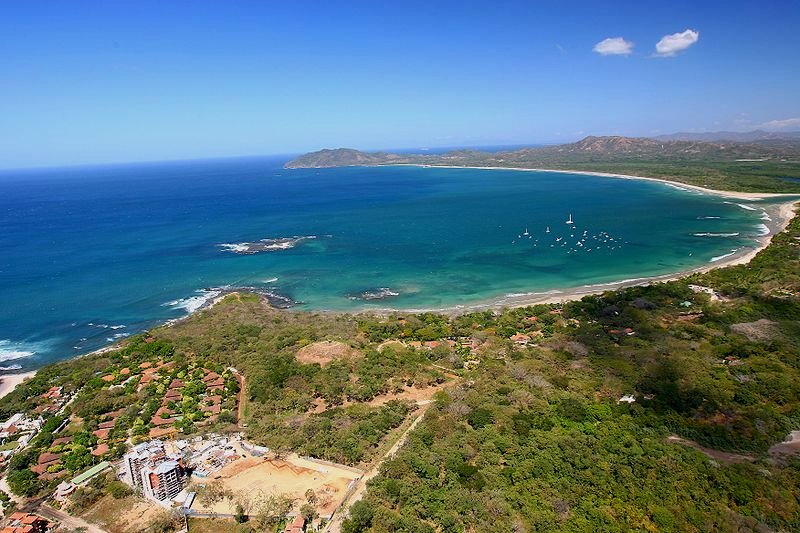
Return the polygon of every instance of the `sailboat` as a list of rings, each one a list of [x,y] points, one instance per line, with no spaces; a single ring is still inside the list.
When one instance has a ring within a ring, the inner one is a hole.
[[[573,217],[572,219],[572,215],[570,212],[568,220],[567,219],[566,224],[570,225],[574,224]]]
[[[546,231],[546,233],[550,233],[550,229],[549,226],[547,226]]]
[[[524,236],[528,236],[529,234],[528,229],[526,226],[524,233],[522,235]]]

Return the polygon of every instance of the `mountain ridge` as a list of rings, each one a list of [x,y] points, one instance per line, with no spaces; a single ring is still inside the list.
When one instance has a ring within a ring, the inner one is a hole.
[[[739,159],[777,159],[800,155],[800,138],[795,142],[785,142],[780,144],[746,143],[731,141],[670,140],[642,137],[612,136],[588,136],[576,142],[557,145],[530,147],[492,153],[473,150],[455,150],[440,154],[395,154],[384,152],[368,152],[347,148],[325,149],[305,154],[286,163],[285,168],[324,168],[342,166],[400,164],[452,164],[459,161],[482,162],[481,166],[538,162],[544,163],[561,162],[567,163],[570,159],[627,157],[670,158],[688,160],[714,159],[732,161]]]

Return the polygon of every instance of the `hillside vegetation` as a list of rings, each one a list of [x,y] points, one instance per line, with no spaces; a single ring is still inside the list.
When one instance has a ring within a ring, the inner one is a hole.
[[[243,430],[249,440],[277,449],[362,466],[373,462],[390,436],[417,412],[420,397],[435,400],[398,455],[384,463],[344,525],[344,531],[800,531],[800,459],[772,448],[800,425],[800,218],[796,220],[749,264],[726,268],[672,282],[609,292],[575,302],[451,316],[401,313],[352,315],[280,311],[253,294],[235,294],[181,322],[128,340],[117,350],[51,365],[0,401],[0,412],[33,411],[42,405],[41,394],[56,385],[79,395],[58,414],[44,414],[48,421],[28,452],[16,454],[8,466],[10,488],[26,495],[51,492],[61,472],[70,475],[103,458],[89,453],[103,416],[116,416],[112,431],[97,437],[113,444],[103,455],[112,458],[124,451],[123,439],[147,439],[160,396],[178,379],[185,385],[182,402],[166,406],[183,414],[176,433]],[[202,384],[211,372],[220,375],[223,415],[213,422],[202,413],[210,400]],[[38,479],[29,469],[44,452],[60,455],[61,463]],[[161,368],[160,377],[142,388],[137,368]],[[58,429],[66,419],[70,442],[63,445]],[[230,366],[245,377],[240,384]]]

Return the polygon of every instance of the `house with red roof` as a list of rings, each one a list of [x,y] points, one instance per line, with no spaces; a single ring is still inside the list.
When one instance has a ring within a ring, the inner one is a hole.
[[[301,514],[297,514],[292,521],[287,524],[284,530],[284,533],[303,533],[303,529],[305,525],[305,518]]]

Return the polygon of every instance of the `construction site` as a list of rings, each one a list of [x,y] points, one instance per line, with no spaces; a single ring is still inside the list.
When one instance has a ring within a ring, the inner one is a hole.
[[[323,461],[291,455],[283,458],[273,456],[241,458],[228,464],[207,478],[206,483],[220,483],[231,494],[250,499],[254,501],[264,497],[275,496],[283,496],[295,500],[299,504],[306,501],[310,490],[314,493],[314,505],[319,516],[324,519],[328,519],[364,472],[357,469]],[[225,515],[235,514],[236,500],[229,498],[211,504],[198,497],[191,506],[192,512]]]

